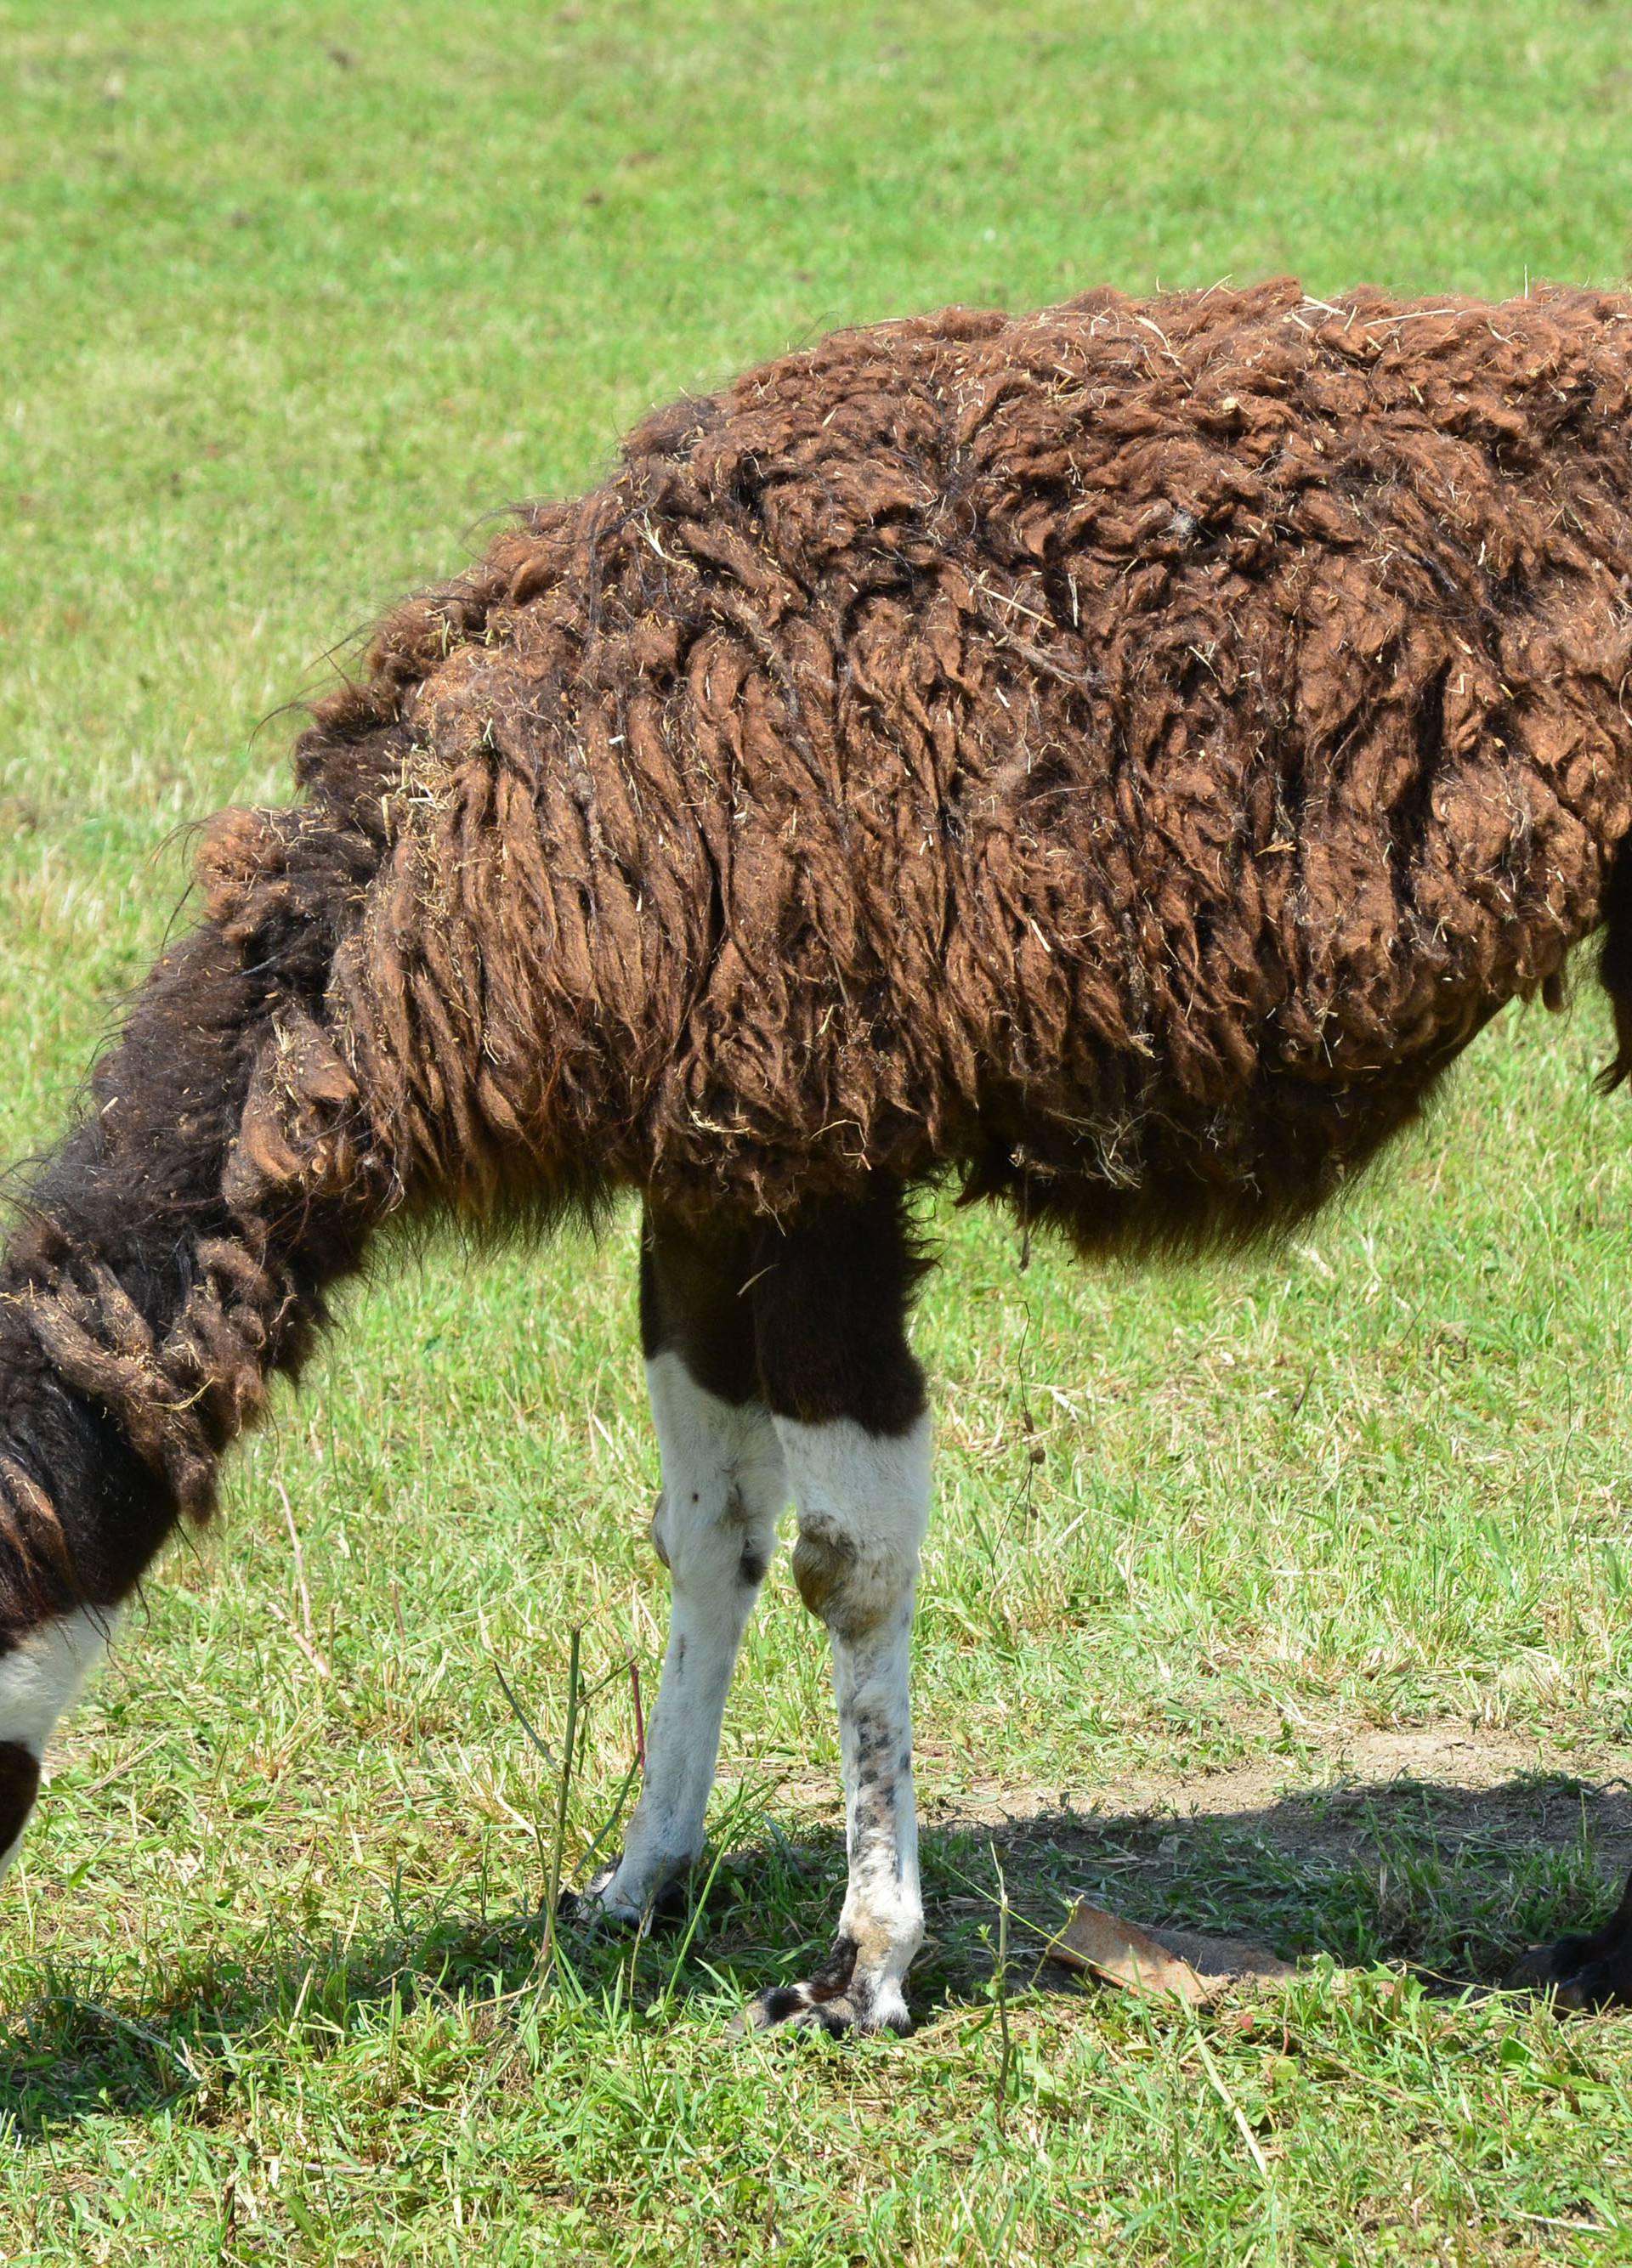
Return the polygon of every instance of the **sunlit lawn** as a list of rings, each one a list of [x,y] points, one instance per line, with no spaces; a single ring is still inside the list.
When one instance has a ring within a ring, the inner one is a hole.
[[[737,2000],[825,1942],[841,1876],[835,1742],[817,1635],[784,1576],[771,1583],[728,1720],[713,1894],[689,1934],[627,1951],[573,1945],[546,1977],[533,1914],[555,1857],[558,1783],[499,1687],[501,1668],[541,1742],[559,1746],[572,1628],[593,1699],[560,1854],[570,1875],[610,1817],[634,1753],[629,1659],[653,1686],[664,1594],[643,1535],[656,1477],[634,1346],[631,1229],[497,1258],[387,1258],[308,1384],[238,1464],[218,1531],[173,1553],[56,1758],[53,1789],[0,1908],[0,2257],[11,2261],[1598,2261],[1632,2258],[1632,2026],[1433,1989],[1496,1979],[1518,1945],[1594,1909],[1632,1841],[1627,1111],[1591,1094],[1605,1022],[1589,985],[1575,1019],[1503,1018],[1424,1142],[1291,1252],[1184,1276],[1088,1276],[993,1220],[951,1213],[921,1322],[944,1449],[917,1668],[931,1927],[908,2043],[737,2043],[724,2035]],[[990,4],[256,7],[11,4],[0,17],[0,1122],[8,1156],[50,1138],[112,1012],[177,913],[187,822],[223,801],[280,798],[292,698],[329,681],[329,654],[403,587],[455,570],[506,500],[591,481],[641,409],[833,325],[960,298],[1023,306],[1106,279],[1139,290],[1296,269],[1309,285],[1522,291],[1527,273],[1610,281],[1628,265],[1632,88],[1620,5]],[[1077,1889],[1140,1915],[1248,1929],[1309,1965],[1288,1998],[1193,2017],[1070,1988],[1035,1952]],[[1014,1907],[1007,1970],[993,1972],[1000,1874]]]

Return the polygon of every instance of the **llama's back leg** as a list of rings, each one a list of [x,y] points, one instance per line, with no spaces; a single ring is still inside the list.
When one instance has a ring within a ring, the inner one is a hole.
[[[762,1992],[747,2014],[754,2027],[791,2023],[838,2031],[908,2029],[904,1979],[922,1937],[908,1684],[910,1639],[919,1554],[928,1516],[931,1436],[922,1377],[906,1340],[906,1315],[918,1270],[900,1195],[888,1190],[856,1206],[824,1208],[798,1226],[763,1258],[753,1292],[760,1374],[783,1450],[799,1515],[794,1570],[803,1600],[831,1633],[846,1800],[848,1884],[836,1940],[823,1966],[806,1981]]]
[[[748,1286],[753,1272],[753,1243],[746,1233],[700,1234],[649,1211],[642,1239],[640,1309],[648,1388],[661,1454],[662,1485],[651,1528],[654,1547],[671,1574],[670,1632],[649,1734],[642,1790],[620,1859],[592,1885],[586,1902],[620,1919],[639,1920],[687,1869],[702,1849],[705,1808],[715,1771],[726,1694],[743,1631],[774,1550],[777,1522],[788,1493],[781,1449],[759,1393]]]

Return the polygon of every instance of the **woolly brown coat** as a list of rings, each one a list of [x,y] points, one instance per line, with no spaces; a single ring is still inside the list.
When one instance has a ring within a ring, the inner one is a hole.
[[[1632,335],[1623,301],[1564,295],[1503,309],[1399,310],[1365,297],[1331,313],[1282,286],[1136,306],[1104,295],[1021,321],[960,312],[844,335],[646,423],[604,490],[535,512],[471,575],[387,628],[373,692],[326,713],[330,740],[386,712],[379,766],[395,806],[387,867],[333,976],[332,1025],[405,1174],[464,1187],[511,1175],[518,1150],[554,1176],[596,1167],[683,1202],[791,1208],[815,1188],[955,1167],[1053,1196],[1090,1236],[1322,1193],[1498,1005],[1547,982],[1601,910],[1607,856],[1632,818],[1626,683],[1632,666]]]
[[[0,1457],[0,1526],[18,1561],[76,1554],[55,1500],[70,1435],[100,1428],[79,1466],[145,1476],[159,1517],[206,1506],[215,1455],[308,1339],[322,1287],[404,1197],[526,1208],[639,1185],[679,1212],[794,1212],[815,1196],[951,1172],[1101,1246],[1248,1233],[1315,1204],[1412,1115],[1437,1073],[1504,1000],[1554,986],[1569,948],[1603,920],[1631,809],[1632,311],[1623,298],[1552,291],[1498,308],[1358,296],[1329,307],[1278,284],[1134,304],[1105,292],[1023,320],[960,311],[844,334],[646,421],[609,482],[580,501],[534,507],[473,571],[386,622],[361,682],[322,703],[298,752],[301,805],[217,820],[199,858],[205,919],[163,962],[95,1083],[93,1112],[41,1182],[6,1264],[0,1373],[11,1444]],[[1611,990],[1632,990],[1627,944],[1611,923]]]

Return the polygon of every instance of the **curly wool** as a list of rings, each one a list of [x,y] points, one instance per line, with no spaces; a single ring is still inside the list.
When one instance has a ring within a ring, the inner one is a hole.
[[[1414,1111],[1436,1074],[1505,999],[1547,987],[1602,911],[1611,853],[1632,819],[1624,689],[1632,661],[1632,329],[1622,298],[1553,291],[1504,306],[1395,304],[1370,292],[1328,307],[1279,284],[1138,304],[1105,293],[1019,320],[961,311],[840,335],[646,421],[610,483],[579,503],[537,509],[471,573],[387,625],[372,686],[330,706],[314,743],[389,705],[403,742],[387,862],[336,962],[330,997],[350,1061],[407,1174],[476,1198],[530,1173],[547,1189],[588,1174],[647,1187],[675,1205],[781,1211],[876,1173],[912,1181],[949,1167],[1059,1215],[1089,1244],[1251,1231],[1315,1204]]]
[[[599,490],[528,512],[473,571],[387,621],[362,681],[322,703],[299,751],[299,807],[220,815],[200,850],[204,920],[161,964],[92,1086],[93,1110],[36,1187],[0,1277],[0,1382],[15,1419],[0,1467],[0,1545],[57,1557],[61,1468],[107,1462],[61,1393],[109,1420],[154,1491],[154,1521],[208,1508],[215,1459],[321,1320],[323,1286],[358,1262],[370,1228],[411,1196],[492,1216],[639,1187],[676,1212],[793,1215],[804,1203],[948,1173],[1062,1223],[1085,1248],[1257,1234],[1314,1206],[1414,1114],[1442,1070],[1505,1000],[1555,989],[1569,949],[1609,917],[1604,968],[1632,1063],[1632,887],[1615,852],[1631,821],[1632,306],[1621,297],[1550,290],[1506,306],[1312,300],[1288,283],[1136,303],[1104,292],[1023,320],[960,311],[841,335],[646,421]]]

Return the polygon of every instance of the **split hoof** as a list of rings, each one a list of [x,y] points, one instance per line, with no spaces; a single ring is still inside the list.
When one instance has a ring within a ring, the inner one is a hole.
[[[823,1968],[809,1979],[788,1985],[769,1987],[756,1996],[740,2014],[731,2029],[739,2035],[772,2030],[819,2032],[836,2037],[885,2034],[905,2036],[912,2030],[912,2020],[897,1983],[876,1981],[856,1974],[856,1948],[852,1940],[839,1939]]]
[[[750,2002],[735,2021],[731,2029],[740,2035],[772,2030],[819,2032],[833,2037],[887,2034],[904,2037],[912,2031],[912,2020],[904,2002],[886,2010],[871,2004],[862,1996],[848,1993],[823,1999],[815,1997],[809,1982],[769,1988]]]
[[[1622,1932],[1607,1930],[1590,1936],[1567,1935],[1551,1944],[1529,1948],[1503,1978],[1503,1989],[1550,1995],[1558,2008],[1581,2012],[1632,2006],[1632,1940]]]

